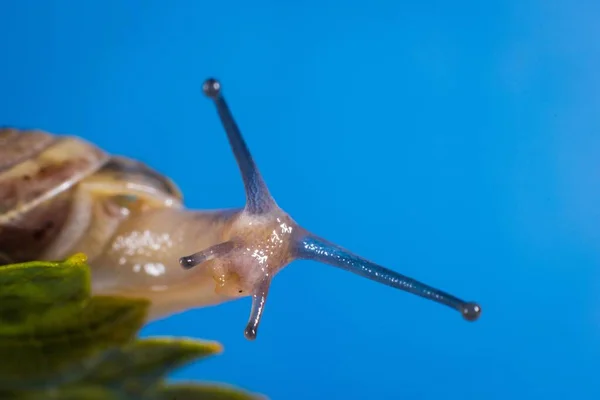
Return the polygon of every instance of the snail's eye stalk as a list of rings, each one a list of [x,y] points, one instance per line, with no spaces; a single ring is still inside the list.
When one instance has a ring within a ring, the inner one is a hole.
[[[230,253],[235,247],[235,243],[232,241],[225,241],[227,242],[220,243],[198,252],[191,255],[185,256],[180,258],[179,262],[182,267],[186,269],[190,269],[194,267],[212,259],[217,258],[223,257]]]
[[[256,339],[258,329],[263,314],[271,280],[271,274],[267,274],[256,285],[253,289],[252,294],[252,304],[249,319],[245,329],[245,337],[250,340]],[[224,258],[230,255],[236,248],[236,242],[232,241],[227,241],[215,245],[206,249],[190,255],[179,258],[180,265],[185,269],[191,269],[199,266],[207,261],[219,258]]]
[[[239,287],[232,283],[232,292],[224,292],[235,297],[239,292],[240,296],[252,295],[252,307],[245,331],[246,339],[255,340],[268,296],[271,281],[274,274],[294,259],[314,260],[337,267],[391,287],[405,291],[457,310],[467,321],[476,321],[480,316],[481,308],[477,303],[464,301],[454,296],[367,260],[341,247],[309,233],[294,223],[295,229],[277,236],[277,245],[262,246],[263,239],[283,226],[279,218],[284,212],[279,210],[266,185],[255,163],[236,122],[223,96],[220,82],[211,78],[204,82],[203,91],[206,96],[213,100],[220,119],[242,176],[246,197],[246,204],[241,217],[244,230],[240,235],[236,236],[233,228],[226,234],[223,242],[180,259],[183,268],[190,269],[216,258],[230,258],[221,262],[213,262],[206,264],[217,269],[221,268],[220,263],[230,267],[233,263],[242,272],[236,276],[244,275],[244,289],[238,291]],[[238,256],[245,251],[263,247],[270,250],[268,268],[255,268],[254,258],[249,265]],[[251,221],[259,221],[252,226]],[[257,248],[255,243],[262,243]],[[260,218],[253,217],[260,214]]]
[[[257,331],[263,314],[266,301],[268,294],[270,283],[270,277],[266,277],[255,289],[255,291],[252,296],[252,303],[250,316],[245,331],[245,337],[249,340],[255,340],[257,335]]]
[[[233,116],[222,94],[220,82],[215,79],[211,78],[205,81],[203,85],[203,91],[205,95],[213,100],[216,106],[218,114],[227,135],[228,139],[241,173],[245,188],[246,196],[246,205],[245,210],[251,214],[263,214],[269,212],[275,205],[266,185],[256,165]]]
[[[467,321],[474,321],[478,319],[482,309],[477,303],[464,301],[454,296],[376,264],[352,253],[336,245],[318,237],[308,234],[298,242],[296,252],[298,258],[317,261],[334,266],[359,275],[371,280],[405,291],[450,307],[460,312]]]

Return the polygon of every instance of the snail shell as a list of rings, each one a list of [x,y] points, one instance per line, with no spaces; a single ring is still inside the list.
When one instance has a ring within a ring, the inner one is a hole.
[[[182,195],[179,189],[171,180],[139,161],[109,154],[97,146],[78,137],[52,134],[41,130],[21,130],[13,128],[0,128],[0,264],[45,259],[63,258],[78,243],[80,248],[83,241],[101,243],[99,236],[106,237],[116,226],[119,214],[125,216],[129,208],[170,207],[182,207]],[[91,208],[99,208],[107,217],[91,223]]]

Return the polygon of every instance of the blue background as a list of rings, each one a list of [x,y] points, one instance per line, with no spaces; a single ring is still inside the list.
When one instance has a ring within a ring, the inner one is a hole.
[[[0,4],[2,23],[0,82],[0,123],[82,135],[109,150],[142,159],[175,179],[186,195],[186,205],[196,208],[240,207],[245,200],[238,170],[212,104],[200,94],[204,77],[218,77],[259,166],[279,204],[305,227],[372,260],[483,305],[482,319],[469,324],[447,308],[313,262],[296,262],[275,278],[257,341],[249,342],[242,336],[251,301],[246,299],[211,308],[193,310],[147,326],[143,335],[180,335],[219,340],[226,346],[223,355],[181,370],[173,378],[225,381],[280,399],[521,399],[595,399],[600,395],[597,366],[600,355],[600,74],[600,3],[561,1],[450,2],[442,1],[214,1],[17,1]]]

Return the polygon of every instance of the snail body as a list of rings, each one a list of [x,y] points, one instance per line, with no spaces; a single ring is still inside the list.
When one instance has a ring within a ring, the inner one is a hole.
[[[212,305],[248,296],[252,296],[252,310],[244,333],[248,339],[255,339],[273,276],[295,259],[314,260],[347,270],[367,278],[426,298],[458,310],[466,320],[473,321],[479,317],[481,309],[476,303],[467,302],[371,262],[305,230],[277,205],[263,180],[224,98],[218,81],[209,78],[203,86],[204,93],[214,101],[242,176],[246,194],[246,203],[243,208],[220,210],[192,210],[185,207],[180,189],[173,181],[140,161],[107,153],[95,145],[78,137],[53,134],[38,130],[0,129],[0,263],[63,259],[76,252],[85,252],[92,270],[92,293],[149,298],[152,303],[150,318],[156,319],[192,308]]]
[[[110,154],[79,137],[52,134],[44,131],[3,128],[0,132],[0,264],[38,260],[60,260],[76,252],[84,252],[92,269],[92,291],[98,294],[112,294],[152,298],[151,317],[167,315],[192,302],[201,306],[227,301],[225,288],[217,286],[207,270],[186,271],[178,264],[181,254],[191,253],[199,246],[210,247],[224,238],[226,222],[238,213],[234,210],[193,211],[183,208],[181,191],[171,180],[138,161]]]

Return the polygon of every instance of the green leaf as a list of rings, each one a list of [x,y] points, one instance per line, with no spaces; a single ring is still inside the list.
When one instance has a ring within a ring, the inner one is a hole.
[[[4,266],[0,267],[0,330],[0,336],[30,332],[34,330],[52,330],[55,326],[57,321],[61,321],[65,315],[71,315],[77,312],[90,297],[90,274],[89,269],[85,263],[85,256],[78,254],[62,262],[33,262]]]
[[[216,354],[222,351],[221,345],[215,342],[208,342],[182,339],[164,338],[152,338],[148,339],[141,339],[113,351],[99,364],[91,370],[89,374],[79,382],[83,384],[93,384],[122,389],[128,393],[143,393],[160,382],[169,373],[175,369],[193,361],[205,358]]]
[[[181,383],[169,385],[160,385],[153,390],[142,394],[130,394],[98,385],[81,385],[61,388],[51,391],[0,392],[0,398],[4,400],[125,400],[222,400],[263,400],[267,398],[251,393],[230,385],[214,384],[199,385],[195,383]]]
[[[0,392],[0,398],[4,400],[90,400],[124,400],[124,397],[120,394],[109,389],[97,386],[76,386],[78,387],[60,388],[48,391],[26,391],[4,392]]]
[[[135,339],[146,320],[149,304],[148,300],[105,296],[90,296],[90,271],[84,254],[77,254],[62,262],[33,262],[0,266],[0,398],[8,400],[77,400],[81,399],[98,400],[184,400],[188,399],[241,400],[259,399],[256,395],[229,386],[212,384],[204,386],[196,384],[166,385],[164,380],[170,372],[188,363],[220,353],[222,346],[215,342],[170,338]]]
[[[48,392],[36,394],[30,398],[32,400],[37,400],[43,398],[49,400],[121,400],[124,398],[119,394],[107,388],[99,386],[79,386],[75,387],[63,388],[53,393],[48,394]],[[38,397],[41,395],[45,397]]]
[[[89,298],[89,271],[79,258],[71,258],[62,263],[33,263],[14,265],[0,268],[0,285],[7,285],[0,296],[0,328],[0,386],[13,388],[46,386],[50,380],[54,384],[78,379],[89,368],[103,359],[106,350],[127,344],[134,338],[146,319],[149,301],[101,296]]]

